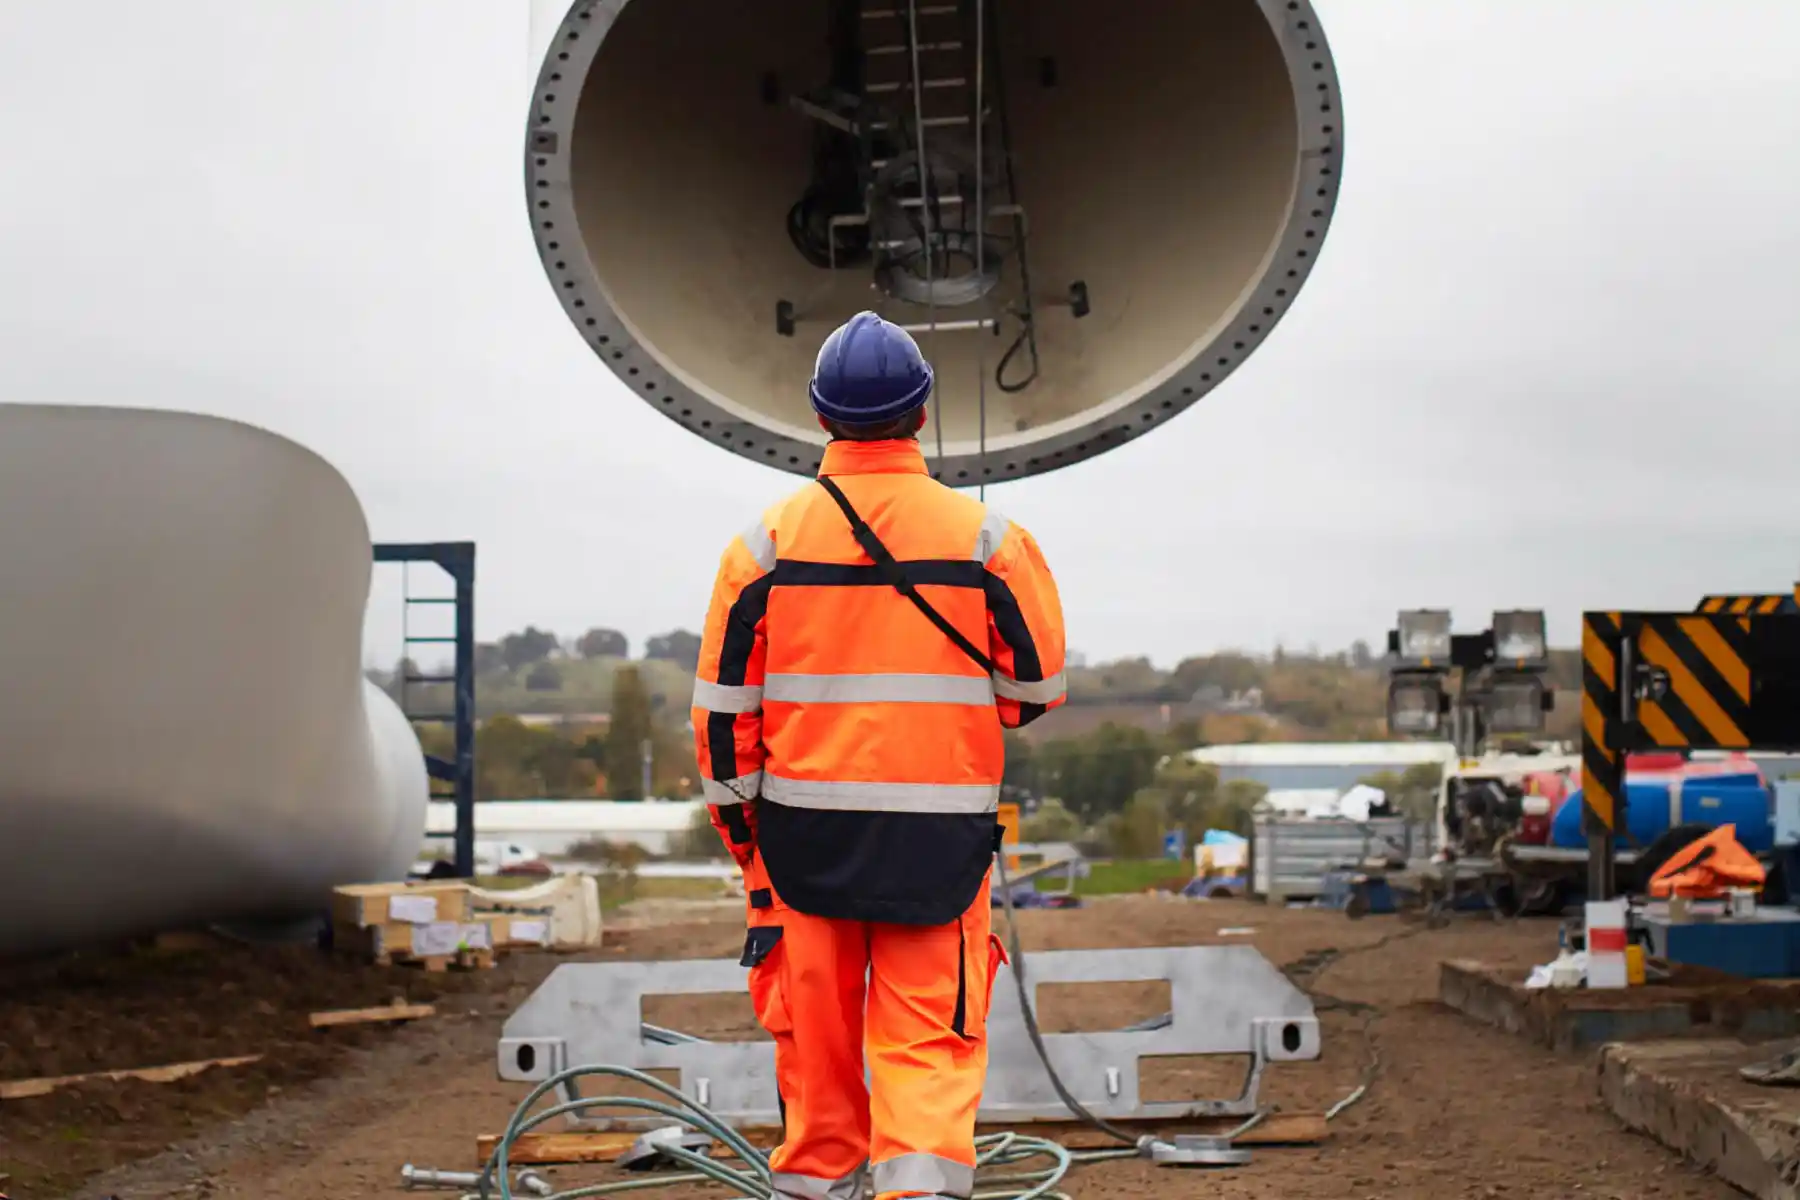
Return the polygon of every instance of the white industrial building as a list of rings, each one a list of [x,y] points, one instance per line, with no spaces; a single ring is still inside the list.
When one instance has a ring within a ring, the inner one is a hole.
[[[1191,760],[1214,766],[1222,781],[1253,780],[1275,791],[1348,789],[1361,779],[1380,772],[1400,773],[1421,763],[1447,766],[1457,760],[1455,748],[1448,742],[1398,741],[1390,742],[1320,743],[1248,743],[1204,747],[1188,752]]]
[[[658,802],[522,800],[481,802],[475,805],[476,835],[481,840],[509,840],[525,843],[544,856],[560,856],[578,842],[595,841],[637,845],[654,854],[669,854],[705,807],[699,800]],[[434,800],[428,807],[427,832],[447,836],[456,828],[454,804]],[[438,837],[429,844],[440,849],[448,844]]]

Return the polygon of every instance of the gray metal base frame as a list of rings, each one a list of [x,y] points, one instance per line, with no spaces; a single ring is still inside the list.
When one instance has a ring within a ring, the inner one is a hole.
[[[1316,1059],[1320,1052],[1320,1029],[1311,1001],[1256,950],[1243,946],[1041,952],[1028,956],[1028,984],[1169,981],[1173,1012],[1161,1027],[1112,1032],[1043,1035],[1049,1057],[1067,1087],[1089,1110],[1103,1117],[1168,1119],[1254,1113],[1261,1076],[1267,1063]],[[680,1041],[680,1035],[642,1027],[642,996],[745,992],[748,971],[730,959],[665,962],[570,964],[558,967],[506,1022],[498,1048],[498,1072],[504,1081],[539,1082],[570,1066],[600,1064],[680,1072],[680,1090],[733,1126],[776,1126],[779,1122],[772,1042]],[[1012,970],[1006,966],[996,980],[988,1030],[990,1065],[979,1119],[986,1124],[1069,1119],[1030,1043]],[[1147,1103],[1139,1095],[1139,1063],[1145,1058],[1209,1054],[1247,1055],[1251,1063],[1241,1095],[1227,1099]],[[647,1114],[643,1119],[570,1117],[573,1128],[652,1128],[668,1122]],[[589,1079],[583,1091],[590,1095],[611,1092],[604,1079]]]

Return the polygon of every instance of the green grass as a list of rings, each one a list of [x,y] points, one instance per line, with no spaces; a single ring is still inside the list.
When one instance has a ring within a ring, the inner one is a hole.
[[[721,899],[731,895],[730,886],[722,880],[670,878],[634,878],[614,872],[607,872],[597,876],[603,909],[611,909],[632,901],[665,899],[686,900]]]
[[[519,890],[537,885],[549,881],[550,876],[508,875],[477,875],[470,881],[474,886],[482,889],[502,891]]]
[[[1092,896],[1136,893],[1175,879],[1187,879],[1192,877],[1191,862],[1166,859],[1150,860],[1112,860],[1091,862],[1089,876],[1075,880],[1076,895]]]

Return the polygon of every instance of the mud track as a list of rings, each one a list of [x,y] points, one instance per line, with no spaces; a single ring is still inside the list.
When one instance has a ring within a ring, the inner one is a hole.
[[[268,1200],[398,1196],[401,1164],[470,1169],[475,1135],[498,1130],[524,1089],[494,1080],[494,1041],[504,1017],[561,958],[517,955],[492,972],[433,976],[352,966],[303,950],[271,952],[234,948],[193,954],[102,956],[35,968],[0,983],[0,1079],[260,1052],[264,1061],[164,1085],[125,1083],[78,1087],[37,1099],[0,1103],[0,1171],[12,1174],[11,1196],[252,1197]],[[1362,1004],[1379,1010],[1372,1032],[1383,1070],[1369,1096],[1342,1116],[1324,1147],[1259,1150],[1248,1167],[1199,1175],[1132,1163],[1085,1169],[1070,1181],[1075,1197],[1172,1200],[1200,1192],[1229,1200],[1451,1200],[1458,1197],[1584,1196],[1628,1200],[1724,1200],[1738,1193],[1619,1127],[1598,1103],[1592,1062],[1555,1056],[1442,1009],[1434,1000],[1438,962],[1461,956],[1525,967],[1554,953],[1554,924],[1464,919],[1445,929],[1414,933],[1393,917],[1351,921],[1335,913],[1272,909],[1242,901],[1197,902],[1138,897],[1092,902],[1086,909],[1021,913],[1027,949],[1252,942],[1278,965],[1339,955],[1314,975],[1313,987],[1354,1004],[1324,1009],[1325,1053],[1320,1062],[1271,1068],[1264,1096],[1288,1109],[1318,1111],[1350,1090],[1366,1066]],[[741,945],[741,917],[730,906],[652,913],[612,925],[602,960],[732,956]],[[384,1003],[397,994],[439,1004],[438,1017],[408,1026],[311,1031],[304,1020],[310,1010]],[[673,1000],[651,1018],[699,1034],[749,1031],[743,1015],[693,997]],[[1113,1027],[1136,999],[1120,994],[1043,1005],[1048,1027]],[[605,1174],[605,1168],[565,1168],[552,1173],[559,1186]],[[1248,938],[1217,931],[1249,925]],[[1356,952],[1405,929],[1410,935]]]

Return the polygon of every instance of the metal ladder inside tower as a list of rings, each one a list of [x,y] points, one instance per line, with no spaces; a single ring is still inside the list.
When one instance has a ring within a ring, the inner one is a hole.
[[[831,215],[825,240],[828,270],[836,274],[841,232],[859,227],[874,232],[878,207],[893,203],[919,219],[921,237],[873,240],[870,248],[884,257],[914,249],[926,267],[925,295],[933,296],[940,281],[932,276],[948,235],[945,211],[958,213],[959,232],[967,231],[969,214],[985,208],[986,118],[994,113],[983,96],[987,0],[941,4],[864,0],[860,9],[861,95],[822,103],[808,96],[791,97],[794,108],[855,138],[862,144],[864,184],[861,209]],[[936,190],[931,137],[972,130],[974,137],[974,197]],[[916,194],[887,197],[881,177],[900,155],[914,160]],[[926,322],[902,323],[910,333],[994,329],[998,318],[939,321],[934,312]],[[986,219],[1011,217],[1018,224],[1011,239],[1023,258],[1024,212],[1015,202],[988,209]],[[777,331],[790,337],[801,311],[784,302],[778,306]],[[987,220],[977,219],[972,233],[984,256]],[[804,308],[812,311],[832,291],[826,282]],[[974,38],[969,37],[964,7],[974,8]],[[898,150],[876,150],[877,143],[895,146]],[[1029,324],[1029,289],[1023,299]],[[928,310],[953,305],[926,303]],[[1006,190],[1011,192],[1010,163]]]
[[[919,215],[928,309],[928,321],[904,323],[909,333],[990,330],[998,325],[997,316],[945,321],[937,320],[934,274],[942,246],[949,246],[945,210],[959,210],[961,228],[967,229],[970,210],[974,213],[975,265],[978,272],[985,264],[985,236],[988,217],[1023,214],[1014,204],[992,213],[985,210],[983,137],[988,114],[978,79],[983,73],[983,11],[977,14],[975,46],[970,50],[960,4],[920,4],[913,0],[900,7],[876,0],[864,10],[865,91],[870,97],[891,96],[902,102],[894,107],[900,121],[874,120],[870,132],[898,133],[911,142],[918,169],[918,195],[899,197],[900,207]],[[975,196],[937,193],[929,140],[933,132],[973,131]],[[907,249],[910,243],[904,238],[875,241],[872,248],[887,253]],[[904,79],[880,79],[884,62],[902,62]],[[891,159],[876,156],[869,165],[878,174],[890,165]],[[872,215],[866,208],[861,218],[867,222]]]
[[[854,137],[862,146],[864,188],[860,210],[830,215],[824,237],[827,279],[805,309],[814,310],[829,295],[839,262],[840,233],[859,227],[866,230],[878,263],[878,283],[893,299],[926,309],[926,320],[899,322],[913,334],[1000,331],[1003,315],[1016,319],[1018,332],[994,364],[994,383],[1003,393],[1020,393],[1036,379],[1039,370],[1035,304],[1027,247],[1028,223],[1017,193],[998,44],[998,17],[993,0],[930,4],[912,0],[863,0],[856,11],[862,72],[858,96],[792,97],[793,107]],[[947,192],[940,187],[941,170],[959,157],[933,151],[960,138],[972,142],[973,167],[955,171],[959,186]],[[985,482],[987,355],[984,342],[976,342],[981,480]],[[792,337],[799,312],[786,300],[777,303],[777,332]],[[996,306],[1008,267],[1017,259],[1017,299],[1009,305]],[[1069,306],[1077,319],[1089,312],[1086,285],[1078,281],[1069,288]],[[939,319],[939,309],[976,305],[987,311],[973,318]],[[972,261],[972,270],[959,278],[938,273],[957,254]],[[1011,364],[1023,353],[1024,374],[1007,377]],[[1004,202],[989,205],[990,174]],[[937,457],[943,459],[942,423],[936,421]],[[895,209],[902,215],[901,236],[894,236]],[[994,220],[1010,227],[991,233]],[[1001,246],[990,259],[991,241]]]
[[[902,211],[918,213],[928,319],[902,325],[911,333],[999,331],[985,292],[979,297],[989,314],[941,322],[938,317],[936,263],[949,260],[951,242],[944,218],[947,210],[956,210],[964,243],[973,224],[973,270],[978,280],[989,268],[987,230],[990,219],[1011,218],[1021,278],[1019,345],[1027,344],[1035,378],[1037,352],[1025,246],[1026,224],[1023,208],[1016,202],[1002,106],[1000,156],[1005,165],[1006,203],[989,208],[986,187],[988,175],[988,123],[995,111],[986,94],[990,10],[985,0],[973,0],[971,22],[968,3],[881,5],[881,0],[864,0],[865,92],[870,96],[890,95],[912,103],[893,106],[903,127],[910,116],[910,141],[916,164],[917,194],[897,198]],[[939,193],[931,140],[933,133],[973,133],[972,196]],[[987,422],[987,372],[985,344],[977,340],[978,433],[981,467],[977,477],[981,493],[985,495]],[[903,79],[881,79],[877,60],[890,60],[904,55]],[[872,249],[885,253],[906,248],[905,239],[874,242]],[[943,420],[933,422],[938,460],[943,460]],[[890,163],[877,157],[869,165],[879,175]],[[886,122],[875,122],[873,131],[889,131]],[[995,267],[1003,275],[1004,261]]]

